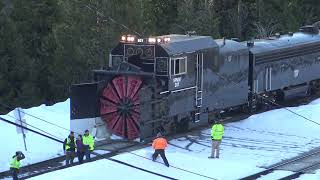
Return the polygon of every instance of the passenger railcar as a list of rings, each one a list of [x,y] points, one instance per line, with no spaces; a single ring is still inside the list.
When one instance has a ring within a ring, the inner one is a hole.
[[[320,74],[319,72],[320,68],[320,38],[318,29],[312,26],[305,26],[300,29],[300,32],[294,33],[290,33],[286,35],[280,36],[279,35],[272,38],[254,41],[253,44],[249,44],[250,56],[249,61],[250,61],[249,86],[252,93],[250,99],[252,99],[251,108],[256,109],[257,104],[261,104],[262,99],[256,95],[262,95],[269,98],[269,100],[282,100],[309,93],[314,88],[318,87]]]

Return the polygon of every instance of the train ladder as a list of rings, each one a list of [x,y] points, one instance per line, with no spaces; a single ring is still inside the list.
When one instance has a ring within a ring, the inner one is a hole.
[[[195,103],[196,109],[195,114],[195,118],[194,122],[196,123],[200,121],[201,110],[202,106],[203,98],[203,53],[199,53],[201,54],[197,54],[196,69],[196,86]]]

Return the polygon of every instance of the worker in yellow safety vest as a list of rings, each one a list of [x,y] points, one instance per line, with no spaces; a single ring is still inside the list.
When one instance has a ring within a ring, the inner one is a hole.
[[[65,140],[63,144],[63,148],[66,156],[65,155],[66,159],[66,166],[70,166],[68,165],[73,164],[74,159],[76,155],[76,140],[74,134],[74,133],[72,130],[69,135]]]
[[[25,156],[21,151],[17,151],[13,157],[12,158],[10,165],[10,169],[12,173],[13,180],[18,180],[18,175],[20,168],[21,165],[20,160],[24,159],[25,157]]]
[[[85,152],[85,156],[87,161],[90,161],[91,157],[90,159],[90,155],[94,149],[94,138],[89,132],[89,130],[85,130],[85,133],[82,138],[83,143]]]
[[[219,158],[219,154],[221,141],[224,134],[224,127],[221,122],[222,121],[216,120],[215,120],[211,130],[212,148],[211,152],[211,156],[208,157],[211,158]],[[216,153],[216,157],[215,155]]]

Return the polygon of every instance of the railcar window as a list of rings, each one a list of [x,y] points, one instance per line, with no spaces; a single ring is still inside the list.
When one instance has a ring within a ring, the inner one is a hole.
[[[232,55],[228,55],[230,56],[226,56],[226,61],[231,62],[232,60]]]
[[[122,63],[120,62],[123,62],[123,56],[112,56],[112,66],[117,66]]]
[[[319,64],[320,62],[320,56],[316,57],[315,63]]]
[[[240,55],[237,55],[235,58],[237,63],[240,63],[240,58],[241,60]]]
[[[185,57],[181,58],[178,58],[172,59],[171,64],[171,73],[172,75],[176,75],[185,74],[187,71],[187,60],[186,62],[187,58]]]
[[[219,59],[218,55],[214,55],[213,66],[213,70],[217,72],[219,69]]]

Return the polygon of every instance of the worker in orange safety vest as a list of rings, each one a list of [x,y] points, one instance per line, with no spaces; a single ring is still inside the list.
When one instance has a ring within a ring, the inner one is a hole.
[[[167,167],[169,167],[169,164],[167,159],[165,155],[165,148],[166,148],[168,144],[166,139],[160,134],[162,133],[158,133],[157,136],[157,138],[153,140],[152,146],[155,150],[152,156],[153,161],[155,161],[159,154],[160,154],[160,155],[164,162]]]

